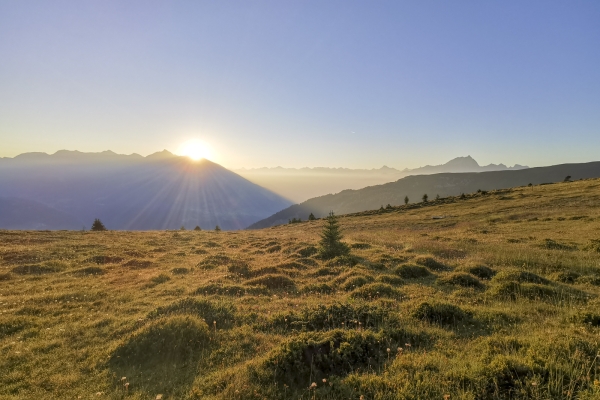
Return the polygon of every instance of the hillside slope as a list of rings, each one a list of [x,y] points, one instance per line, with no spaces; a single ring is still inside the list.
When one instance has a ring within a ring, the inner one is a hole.
[[[4,229],[17,229],[34,230],[57,229],[75,230],[82,229],[86,223],[68,214],[34,201],[20,198],[0,197],[0,227]]]
[[[119,155],[112,152],[88,153],[62,151],[51,155],[40,153],[25,154],[14,158],[0,160],[0,196],[21,198],[36,201],[70,216],[75,220],[84,221],[88,228],[95,218],[100,218],[109,229],[132,230],[178,229],[182,225],[190,229],[198,225],[205,229],[214,229],[217,224],[224,229],[241,229],[290,205],[288,200],[247,180],[215,163],[205,160],[195,163],[185,157],[178,157],[166,151],[144,157],[137,155]],[[28,229],[31,225],[24,223],[20,225],[0,225],[0,228],[13,228]],[[62,229],[62,224],[46,224],[45,229]]]
[[[428,175],[410,176],[391,183],[363,188],[358,190],[345,190],[336,194],[323,196],[311,199],[278,212],[267,218],[251,225],[248,229],[257,229],[286,223],[293,218],[307,219],[310,212],[319,218],[333,211],[337,214],[344,214],[379,208],[380,206],[404,204],[404,197],[408,196],[411,203],[419,202],[424,194],[428,194],[430,200],[437,195],[442,197],[459,195],[463,193],[470,193],[480,190],[491,190],[551,182],[560,182],[570,175],[572,179],[582,179],[600,177],[600,162],[577,164],[565,164],[553,166],[504,171],[495,171],[476,173],[449,173]]]
[[[0,398],[13,400],[82,398],[139,399],[368,399],[598,399],[600,395],[600,179],[496,191],[450,202],[343,216],[339,220],[352,256],[323,261],[315,253],[324,221],[305,222],[260,230],[228,232],[32,232],[0,231]]]

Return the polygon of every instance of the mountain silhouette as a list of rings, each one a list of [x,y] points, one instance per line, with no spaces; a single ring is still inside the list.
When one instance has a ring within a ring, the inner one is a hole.
[[[437,195],[444,196],[456,196],[462,193],[472,193],[478,190],[490,190],[545,183],[562,181],[569,175],[572,179],[593,178],[600,177],[600,162],[570,164],[514,170],[494,171],[475,173],[445,173],[426,175],[412,175],[387,184],[372,186],[357,190],[345,190],[338,193],[313,198],[299,204],[294,205],[250,226],[249,230],[284,224],[293,218],[300,218],[305,221],[311,212],[317,217],[326,216],[331,210],[338,214],[343,214],[376,209],[387,204],[396,205],[404,204],[404,197],[408,196],[411,203],[419,202],[424,194],[428,194],[429,198],[433,199]],[[473,163],[469,160],[461,160],[457,163],[460,168]]]
[[[207,160],[194,162],[185,157],[176,156],[165,150],[145,157],[136,154],[122,155],[109,151],[98,153],[86,153],[75,151],[60,151],[51,155],[43,153],[26,153],[13,158],[0,158],[0,196],[20,199],[34,201],[72,217],[74,221],[83,221],[89,226],[95,218],[100,218],[108,229],[135,230],[176,229],[182,226],[193,228],[198,225],[205,229],[213,229],[217,224],[223,229],[241,229],[292,204],[289,200],[247,180],[219,165]],[[39,224],[46,229],[63,229],[64,224],[43,222],[41,218]],[[30,221],[22,225],[12,223],[9,228],[30,229],[35,222]],[[5,228],[0,220],[0,228]]]
[[[235,171],[247,179],[297,202],[301,202],[311,198],[334,193],[347,189],[359,189],[369,186],[378,185],[394,181],[407,176],[450,172],[454,173],[465,172],[473,172],[496,171],[524,169],[529,167],[516,164],[513,168],[502,164],[490,164],[482,167],[470,156],[455,158],[444,164],[438,165],[429,165],[413,169],[400,170],[386,166],[376,169],[359,169],[318,167],[310,168],[285,168],[281,167],[269,168],[240,169]]]

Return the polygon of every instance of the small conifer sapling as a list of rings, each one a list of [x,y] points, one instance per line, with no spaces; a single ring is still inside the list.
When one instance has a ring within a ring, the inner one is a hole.
[[[404,201],[404,203],[406,206],[409,202],[409,200],[408,196],[405,196]]]
[[[101,221],[97,218],[96,218],[93,223],[91,229],[91,231],[106,231],[107,229]]]
[[[325,219],[325,223],[321,235],[321,239],[319,243],[319,253],[322,259],[331,259],[340,256],[349,255],[350,249],[346,244],[341,241],[343,237],[341,231],[338,220],[334,213],[331,211]]]

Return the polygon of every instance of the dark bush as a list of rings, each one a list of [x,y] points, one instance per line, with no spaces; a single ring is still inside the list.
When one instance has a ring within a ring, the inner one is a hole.
[[[171,280],[170,276],[164,273],[162,273],[157,276],[155,276],[151,278],[151,282],[156,285],[164,283],[170,280]]]
[[[84,262],[100,264],[113,264],[120,263],[125,259],[122,257],[114,256],[110,256],[98,255],[97,256],[93,256],[85,260],[84,261]]]
[[[13,268],[10,272],[21,275],[38,275],[59,272],[63,269],[56,266],[34,264],[36,265],[21,265]]]
[[[176,275],[184,275],[189,273],[191,271],[187,268],[183,267],[176,267],[171,270],[171,274],[172,273]]]

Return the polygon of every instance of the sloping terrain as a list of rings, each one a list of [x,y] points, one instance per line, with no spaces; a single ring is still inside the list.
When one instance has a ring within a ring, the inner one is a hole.
[[[568,175],[572,180],[600,177],[600,162],[578,164],[567,164],[545,167],[531,168],[519,170],[495,171],[476,173],[448,173],[428,175],[408,176],[397,181],[381,185],[373,186],[357,190],[345,190],[339,193],[310,199],[300,204],[293,205],[251,225],[250,229],[263,228],[283,224],[294,218],[306,220],[311,213],[318,217],[326,216],[330,211],[340,214],[344,214],[379,208],[388,204],[396,206],[404,203],[406,195],[411,203],[420,202],[424,194],[428,195],[430,201],[438,195],[442,197],[455,196],[465,193],[470,193],[480,190],[486,191],[513,187],[563,181]]]
[[[70,216],[72,220],[83,221],[88,228],[95,218],[100,218],[109,229],[128,230],[176,229],[182,226],[193,228],[198,225],[203,228],[213,229],[217,225],[224,229],[241,229],[290,205],[288,200],[243,178],[219,165],[206,160],[194,163],[186,157],[177,157],[166,151],[145,157],[137,155],[119,155],[111,152],[89,153],[63,151],[52,155],[36,153],[26,154],[10,159],[0,160],[0,196],[36,201]],[[45,229],[63,229],[64,224],[48,223],[49,219],[32,222],[30,217],[19,225],[2,225],[0,219],[0,228],[30,229],[37,224]],[[78,223],[78,230],[83,226]]]
[[[260,230],[232,232],[30,232],[0,231],[0,398],[10,400],[40,398],[191,399],[598,399],[600,390],[600,180],[595,179],[474,194],[426,204],[340,217],[352,256],[324,261],[315,254],[324,221],[313,221]]]

